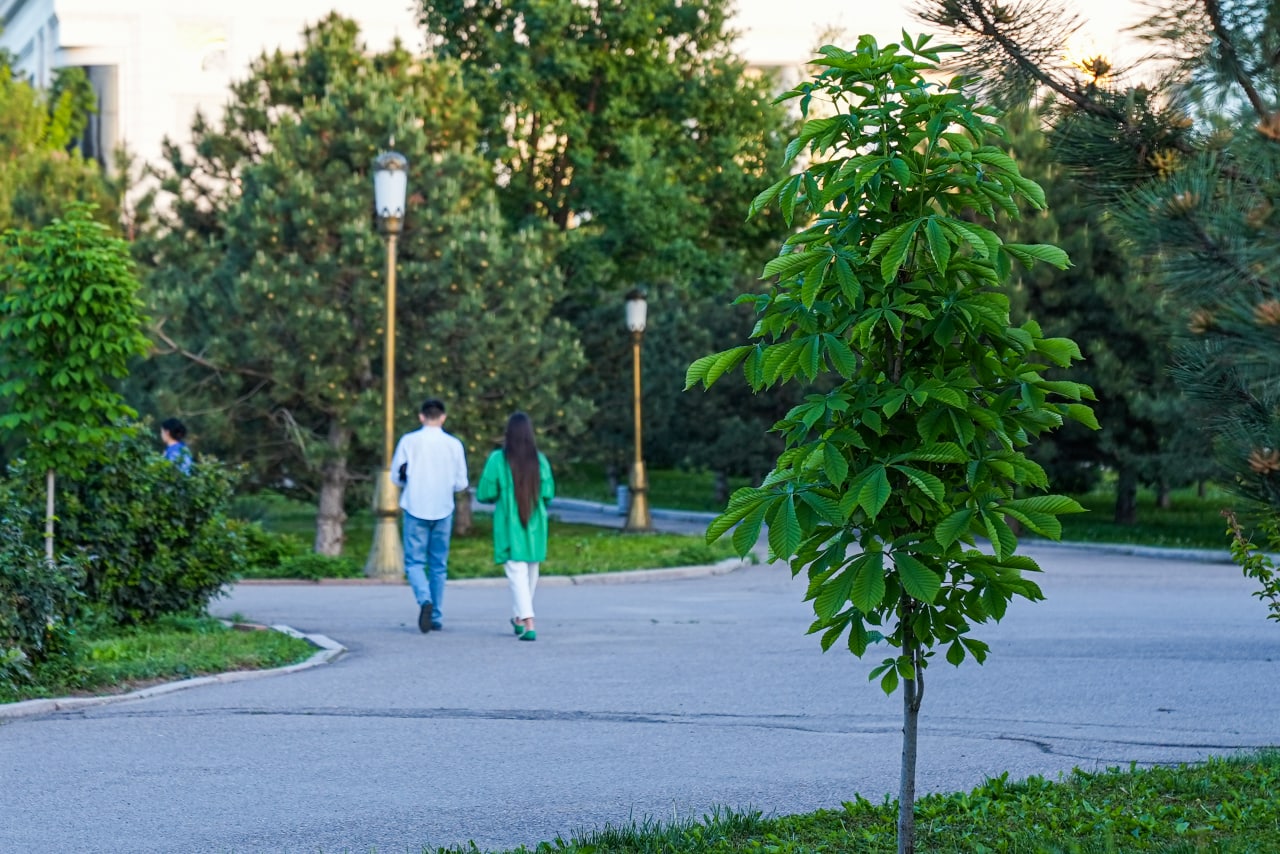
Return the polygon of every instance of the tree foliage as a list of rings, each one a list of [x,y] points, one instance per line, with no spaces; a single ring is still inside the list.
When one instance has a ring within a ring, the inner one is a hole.
[[[193,125],[194,149],[168,145],[163,190],[172,210],[142,244],[171,373],[156,378],[158,405],[199,417],[197,431],[224,456],[252,463],[256,481],[320,496],[317,550],[334,555],[341,549],[346,489],[381,464],[386,242],[377,234],[372,213],[372,162],[380,150],[392,146],[408,158],[410,198],[397,261],[397,429],[412,429],[423,397],[442,397],[449,405],[450,425],[476,457],[488,449],[512,408],[530,411],[551,445],[579,434],[590,406],[567,387],[583,360],[571,330],[553,311],[563,286],[536,232],[507,227],[496,206],[486,165],[469,153],[476,145],[475,109],[454,63],[421,61],[398,46],[385,53],[369,54],[354,23],[332,15],[305,31],[305,45],[298,53],[261,56],[237,85],[220,127],[198,117]]]
[[[511,222],[548,222],[558,233],[555,255],[567,288],[558,310],[574,325],[589,357],[578,387],[598,404],[590,432],[606,463],[627,460],[631,445],[629,343],[623,323],[623,296],[636,285],[648,287],[650,307],[644,361],[646,456],[656,464],[712,467],[759,475],[760,461],[777,453],[764,430],[799,397],[788,388],[753,398],[740,389],[718,391],[706,398],[679,394],[685,365],[721,338],[746,334],[752,321],[746,312],[728,314],[716,308],[751,286],[746,272],[765,262],[769,235],[780,227],[776,212],[744,224],[737,201],[758,191],[782,153],[791,123],[787,112],[772,102],[771,77],[751,71],[733,53],[728,0],[636,0],[627,4],[570,0],[518,0],[479,4],[466,0],[423,0],[420,17],[434,55],[461,62],[469,70],[464,81],[480,108],[481,148],[500,178],[502,208]],[[725,444],[725,431],[742,440]],[[749,426],[735,430],[734,418]]]
[[[44,93],[14,74],[5,56],[0,52],[0,231],[13,227],[39,228],[55,218],[68,202],[78,200],[97,204],[101,221],[111,222],[114,206],[111,189],[96,162],[84,159],[72,146],[85,127],[89,114],[96,111],[95,97],[82,70],[77,68],[58,69],[52,90]]]
[[[841,640],[859,657],[882,642],[898,650],[871,672],[887,693],[904,688],[904,757],[899,850],[913,850],[915,734],[925,668],[938,646],[951,664],[987,657],[987,645],[969,635],[971,624],[1001,619],[1013,597],[1043,598],[1027,575],[1039,567],[1019,554],[1011,519],[1044,536],[1060,536],[1058,515],[1082,509],[1068,497],[1030,494],[1048,488],[1045,472],[1024,453],[1031,440],[1071,419],[1094,426],[1087,385],[1043,375],[1081,357],[1071,339],[1045,337],[1034,320],[1011,327],[1005,289],[1015,264],[1068,266],[1067,254],[1053,245],[1005,243],[994,230],[997,219],[1017,217],[1019,198],[1043,208],[1044,194],[991,139],[1002,135],[995,110],[978,105],[959,87],[926,82],[945,48],[928,47],[928,37],[883,47],[864,35],[853,52],[826,46],[817,64],[826,69],[787,94],[808,114],[813,102],[830,102],[830,114],[808,120],[787,149],[789,163],[806,153],[811,165],[767,187],[751,204],[752,214],[775,205],[794,229],[761,277],[777,281],[768,292],[747,298],[758,315],[752,342],[704,357],[690,365],[686,383],[710,385],[739,365],[753,390],[831,374],[835,386],[826,394],[811,394],[776,425],[787,446],[762,486],[739,490],[706,533],[711,540],[729,532],[744,555],[767,523],[771,553],[810,579],[807,593],[824,650]],[[990,552],[975,547],[979,537],[990,539]]]

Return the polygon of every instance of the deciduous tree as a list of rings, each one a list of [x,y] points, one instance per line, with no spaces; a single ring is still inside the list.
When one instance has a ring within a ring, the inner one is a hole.
[[[145,320],[128,246],[92,218],[92,209],[77,202],[64,215],[39,230],[9,230],[3,238],[5,264],[0,273],[7,286],[0,300],[0,398],[7,404],[0,416],[0,429],[9,430],[26,443],[21,452],[31,466],[46,473],[46,556],[53,561],[56,473],[75,478],[94,459],[105,442],[122,434],[121,419],[135,415],[114,386],[127,374],[130,361],[148,350],[149,343],[141,330]]]
[[[995,113],[955,86],[928,83],[943,50],[904,36],[902,44],[882,47],[864,35],[853,52],[826,46],[817,64],[827,69],[789,93],[806,112],[815,101],[830,103],[828,116],[808,120],[786,150],[792,160],[807,151],[812,165],[778,181],[754,199],[752,213],[774,204],[795,228],[763,273],[776,284],[752,300],[758,319],[753,342],[703,357],[689,367],[687,383],[709,385],[739,365],[752,389],[830,374],[835,386],[826,394],[812,394],[776,425],[787,445],[762,487],[739,490],[706,534],[712,540],[734,529],[733,543],[745,555],[767,523],[771,553],[805,574],[823,649],[843,638],[858,657],[883,643],[897,651],[870,672],[887,694],[902,687],[904,732],[899,805],[899,852],[914,852],[914,797],[918,722],[926,667],[939,646],[954,666],[970,656],[983,662],[989,648],[970,634],[972,624],[1001,619],[1013,597],[1040,600],[1035,561],[1017,554],[1011,519],[1046,537],[1060,536],[1059,514],[1081,510],[1066,496],[1023,494],[1048,488],[1045,472],[1024,453],[1031,440],[1071,419],[1094,426],[1087,386],[1068,380],[1048,380],[1043,372],[1081,358],[1071,339],[1045,337],[1034,320],[1012,327],[1006,290],[1014,263],[1068,266],[1067,255],[1052,245],[1004,243],[996,232],[997,220],[1018,215],[1018,198],[1042,208],[1044,194],[990,138],[1002,135]],[[989,538],[990,550],[976,548],[978,537]]]

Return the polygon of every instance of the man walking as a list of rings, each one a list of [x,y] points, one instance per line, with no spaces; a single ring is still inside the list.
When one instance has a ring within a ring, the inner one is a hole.
[[[466,490],[469,484],[464,448],[460,440],[442,430],[446,417],[445,406],[439,399],[428,399],[422,405],[419,416],[422,427],[400,438],[393,457],[391,471],[401,489],[400,506],[404,512],[403,537],[406,575],[419,606],[418,627],[424,633],[443,628],[442,602],[447,573],[447,561],[450,544],[455,493]]]

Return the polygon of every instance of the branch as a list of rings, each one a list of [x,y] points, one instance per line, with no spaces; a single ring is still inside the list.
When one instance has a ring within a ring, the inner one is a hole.
[[[981,34],[993,39],[1013,60],[1035,79],[1066,99],[1085,112],[1105,118],[1125,125],[1125,118],[1122,114],[1091,99],[1073,87],[1069,86],[1043,70],[1029,59],[1017,42],[1000,30],[994,19],[986,14],[986,9],[979,4],[974,4],[974,11],[982,25]]]
[[[1212,25],[1215,37],[1218,41],[1224,57],[1227,61],[1234,77],[1244,91],[1254,110],[1262,121],[1266,121],[1271,117],[1260,95],[1249,78],[1245,74],[1234,45],[1222,19],[1218,0],[1203,0],[1204,6]]]
[[[160,351],[161,355],[179,354],[197,364],[217,373],[227,372],[260,379],[270,382],[274,382],[274,376],[247,368],[227,367],[219,366],[198,355],[183,348],[164,332],[162,328],[166,319],[163,319],[151,329],[152,333],[164,343],[169,349],[165,351]]]

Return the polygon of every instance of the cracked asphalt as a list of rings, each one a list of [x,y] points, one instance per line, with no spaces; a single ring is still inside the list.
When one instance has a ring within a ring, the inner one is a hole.
[[[507,626],[508,594],[501,586],[454,586],[446,594],[447,630],[421,636],[409,589],[397,586],[240,586],[212,609],[329,636],[350,650],[331,664],[277,677],[199,687],[150,698],[18,719],[0,724],[0,852],[403,852],[473,840],[483,849],[528,845],[610,823],[695,817],[721,806],[784,814],[835,806],[859,793],[875,801],[897,789],[901,698],[886,698],[865,676],[881,655],[858,660],[840,647],[821,654],[801,582],[780,566],[750,566],[720,577],[612,585],[548,586],[538,592],[538,642],[518,643]],[[1183,762],[1280,743],[1280,631],[1234,565],[1029,546],[1023,550],[1041,562],[1047,602],[1015,602],[1004,621],[974,632],[993,647],[986,666],[934,664],[926,673],[918,779],[922,791],[969,789],[991,775],[1055,775],[1080,769]]]

